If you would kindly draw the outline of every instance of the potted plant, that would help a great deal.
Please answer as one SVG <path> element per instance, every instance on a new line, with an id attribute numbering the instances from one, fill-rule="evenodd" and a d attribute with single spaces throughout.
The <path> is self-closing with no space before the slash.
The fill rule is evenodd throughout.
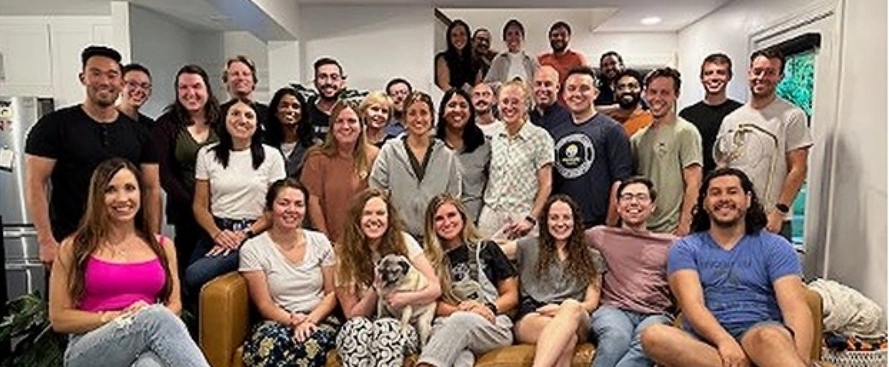
<path id="1" fill-rule="evenodd" d="M 3 357 L 0 367 L 22 366 L 35 367 L 51 367 L 62 366 L 66 340 L 65 336 L 53 331 L 50 323 L 48 311 L 48 304 L 37 292 L 24 295 L 7 303 L 8 314 L 3 316 L 2 322 L 0 322 L 0 343 L 11 348 L 11 353 Z"/>

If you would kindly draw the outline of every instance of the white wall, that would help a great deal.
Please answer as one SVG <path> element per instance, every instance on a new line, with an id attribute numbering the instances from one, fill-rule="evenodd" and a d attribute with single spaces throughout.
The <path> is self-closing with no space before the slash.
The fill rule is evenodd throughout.
<path id="1" fill-rule="evenodd" d="M 142 112 L 147 115 L 153 117 L 159 116 L 164 108 L 175 100 L 176 93 L 173 87 L 174 79 L 179 68 L 191 62 L 192 44 L 191 31 L 171 21 L 166 16 L 136 5 L 131 5 L 129 13 L 130 39 L 132 60 L 145 66 L 151 71 L 153 86 L 151 99 L 143 106 Z"/>
<path id="2" fill-rule="evenodd" d="M 312 86 L 313 71 L 312 67 L 315 60 L 325 56 L 333 57 L 341 63 L 348 78 L 347 86 L 361 90 L 382 90 L 389 79 L 396 77 L 406 78 L 419 90 L 431 90 L 433 79 L 433 39 L 435 18 L 431 7 L 406 5 L 402 6 L 347 6 L 305 5 L 301 8 L 300 42 L 302 46 L 302 84 Z"/>
<path id="3" fill-rule="evenodd" d="M 667 32 L 652 33 L 636 32 L 629 33 L 625 32 L 594 32 L 590 34 L 576 35 L 571 43 L 575 49 L 580 49 L 586 53 L 590 63 L 597 67 L 600 56 L 604 53 L 610 51 L 615 51 L 619 53 L 628 67 L 643 67 L 650 68 L 666 66 L 676 66 L 677 60 L 678 34 Z"/>

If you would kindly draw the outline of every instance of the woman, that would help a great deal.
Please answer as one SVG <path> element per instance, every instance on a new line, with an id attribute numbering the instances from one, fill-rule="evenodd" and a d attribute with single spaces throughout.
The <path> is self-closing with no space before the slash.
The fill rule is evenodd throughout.
<path id="1" fill-rule="evenodd" d="M 433 303 L 441 294 L 439 279 L 417 242 L 409 235 L 401 231 L 402 226 L 396 209 L 383 190 L 369 189 L 360 193 L 353 201 L 348 213 L 348 224 L 344 230 L 343 241 L 336 246 L 336 294 L 347 321 L 338 335 L 336 344 L 343 366 L 401 366 L 405 355 L 416 349 L 417 338 L 411 327 L 405 334 L 398 320 L 387 318 L 373 320 L 377 313 L 378 297 L 375 288 L 380 285 L 374 274 L 374 266 L 379 259 L 390 254 L 406 256 L 414 268 L 427 278 L 428 284 L 424 289 L 412 292 L 392 292 L 384 301 L 391 307 L 399 308 L 409 305 L 422 305 Z"/>
<path id="2" fill-rule="evenodd" d="M 192 264 L 187 268 L 186 277 L 187 290 L 190 295 L 197 296 L 203 284 L 219 275 L 236 270 L 238 266 L 238 249 L 245 240 L 263 231 L 269 225 L 263 214 L 263 200 L 271 183 L 286 176 L 283 157 L 275 148 L 261 143 L 261 136 L 257 132 L 257 113 L 248 101 L 239 100 L 230 107 L 227 114 L 224 129 L 220 129 L 219 143 L 201 148 L 197 157 L 195 196 L 193 206 L 195 218 L 208 235 L 199 242 L 192 256 Z"/>
<path id="3" fill-rule="evenodd" d="M 406 231 L 418 239 L 423 237 L 423 215 L 430 200 L 438 194 L 449 193 L 457 197 L 461 195 L 461 182 L 459 163 L 451 150 L 440 140 L 434 138 L 431 134 L 434 111 L 432 100 L 426 93 L 414 92 L 408 96 L 404 103 L 405 113 L 406 132 L 401 138 L 391 140 L 383 147 L 371 173 L 370 186 L 388 191 L 395 206 L 403 213 Z"/>
<path id="4" fill-rule="evenodd" d="M 480 213 L 478 222 L 480 231 L 485 238 L 504 239 L 515 239 L 530 235 L 536 235 L 537 219 L 542 212 L 542 206 L 551 193 L 552 169 L 555 153 L 553 138 L 546 130 L 529 122 L 528 111 L 530 96 L 524 81 L 509 81 L 501 87 L 498 96 L 498 106 L 503 124 L 491 138 L 491 154 L 490 173 L 487 186 L 484 193 L 484 204 Z"/>
<path id="5" fill-rule="evenodd" d="M 394 137 L 387 133 L 386 128 L 390 120 L 390 117 L 393 110 L 393 103 L 390 97 L 383 92 L 379 91 L 375 91 L 369 93 L 362 102 L 359 107 L 359 113 L 366 126 L 365 130 L 368 143 L 380 148 L 389 139 Z"/>
<path id="6" fill-rule="evenodd" d="M 470 222 L 476 223 L 481 210 L 484 191 L 487 184 L 489 167 L 491 156 L 491 145 L 475 122 L 475 111 L 468 93 L 459 89 L 451 89 L 444 94 L 439 109 L 439 122 L 437 126 L 436 137 L 442 141 L 456 153 L 461 168 L 462 188 L 462 195 L 461 199 L 467 210 Z"/>
<path id="7" fill-rule="evenodd" d="M 364 127 L 358 113 L 358 108 L 354 103 L 341 100 L 336 103 L 331 111 L 330 123 L 331 129 L 322 145 L 311 148 L 306 154 L 301 180 L 308 188 L 310 195 L 308 205 L 310 219 L 314 228 L 326 234 L 335 244 L 339 243 L 346 221 L 346 212 L 353 197 L 368 186 L 367 180 L 379 150 L 366 142 Z"/>
<path id="8" fill-rule="evenodd" d="M 454 20 L 447 28 L 447 50 L 435 55 L 435 84 L 443 91 L 453 88 L 469 90 L 481 80 L 482 76 L 472 60 L 472 48 L 469 42 L 471 32 L 468 24 L 461 20 Z"/>
<path id="9" fill-rule="evenodd" d="M 484 353 L 490 350 L 511 345 L 513 340 L 512 322 L 506 314 L 518 305 L 517 273 L 496 243 L 489 241 L 480 242 L 480 237 L 469 219 L 467 211 L 459 200 L 444 193 L 431 201 L 425 216 L 425 254 L 436 270 L 441 281 L 443 298 L 438 305 L 437 314 L 442 317 L 436 321 L 432 336 L 424 348 L 418 362 L 418 366 L 473 366 L 475 353 Z"/>
<path id="10" fill-rule="evenodd" d="M 526 238 L 517 242 L 511 241 L 503 245 L 504 254 L 516 261 L 520 277 L 521 302 L 516 317 L 515 334 L 519 343 L 536 344 L 534 366 L 570 366 L 576 344 L 584 342 L 589 332 L 588 315 L 598 306 L 601 284 L 601 274 L 605 269 L 604 261 L 598 251 L 591 249 L 584 244 L 583 221 L 577 205 L 570 197 L 559 194 L 547 200 L 540 218 L 541 229 L 539 238 Z"/>
<path id="11" fill-rule="evenodd" d="M 255 327 L 244 347 L 243 362 L 247 366 L 325 366 L 327 352 L 334 347 L 334 340 L 340 321 L 331 315 L 336 303 L 334 288 L 334 257 L 332 245 L 323 233 L 301 229 L 306 212 L 308 190 L 297 180 L 289 178 L 273 183 L 266 194 L 265 209 L 270 218 L 271 226 L 266 232 L 247 241 L 241 249 L 239 270 L 246 280 L 250 297 L 265 320 Z"/>
<path id="12" fill-rule="evenodd" d="M 269 114 L 265 125 L 267 129 L 266 136 L 266 142 L 270 145 L 280 149 L 285 159 L 285 169 L 287 177 L 298 178 L 301 172 L 306 151 L 316 143 L 312 126 L 307 118 L 303 118 L 303 108 L 307 106 L 304 97 L 294 89 L 289 87 L 285 87 L 276 91 L 270 103 L 270 109 L 272 113 Z"/>
<path id="13" fill-rule="evenodd" d="M 195 166 L 198 152 L 201 147 L 217 141 L 216 126 L 220 116 L 220 107 L 213 93 L 206 71 L 197 65 L 186 65 L 178 71 L 174 85 L 177 99 L 167 107 L 164 114 L 159 117 L 153 131 L 153 139 L 159 155 L 160 177 L 162 186 L 167 195 L 166 215 L 168 222 L 176 227 L 174 240 L 181 273 L 188 267 L 190 258 L 203 231 L 196 221 L 191 209 L 193 201 L 195 182 Z"/>
<path id="14" fill-rule="evenodd" d="M 62 242 L 50 278 L 49 314 L 52 327 L 56 332 L 71 334 L 64 358 L 65 367 L 94 366 L 99 360 L 103 366 L 118 367 L 141 366 L 209 366 L 178 315 L 181 309 L 175 247 L 168 238 L 152 235 L 141 204 L 146 198 L 140 170 L 126 159 L 114 158 L 100 164 L 93 173 L 88 196 L 87 211 L 78 230 Z"/>

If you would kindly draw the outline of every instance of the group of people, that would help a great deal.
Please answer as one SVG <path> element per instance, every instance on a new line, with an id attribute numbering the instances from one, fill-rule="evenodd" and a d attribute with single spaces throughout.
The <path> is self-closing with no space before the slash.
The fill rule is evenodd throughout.
<path id="1" fill-rule="evenodd" d="M 207 72 L 198 65 L 182 66 L 172 83 L 177 96 L 156 122 L 138 112 L 152 89 L 150 70 L 137 64 L 121 65 L 121 55 L 108 47 L 89 46 L 82 54 L 85 102 L 44 116 L 29 133 L 26 148 L 28 205 L 38 233 L 42 260 L 52 266 L 50 290 L 51 318 L 57 331 L 73 334 L 65 358 L 69 366 L 84 365 L 109 351 L 109 339 L 127 346 L 112 353 L 116 364 L 198 366 L 207 364 L 176 314 L 198 298 L 202 286 L 215 277 L 237 269 L 246 278 L 251 299 L 264 321 L 254 327 L 243 351 L 247 365 L 321 365 L 329 349 L 336 348 L 344 365 L 400 365 L 404 356 L 418 351 L 420 366 L 471 365 L 477 354 L 517 342 L 536 344 L 535 366 L 569 366 L 575 346 L 591 337 L 599 343 L 593 366 L 703 366 L 714 365 L 806 366 L 812 331 L 797 259 L 788 241 L 773 233 L 789 233 L 787 214 L 805 176 L 807 152 L 812 141 L 803 112 L 774 94 L 784 68 L 783 56 L 771 49 L 754 52 L 749 60 L 750 101 L 742 105 L 725 97 L 732 70 L 730 58 L 716 53 L 703 60 L 700 77 L 706 92 L 704 100 L 676 114 L 681 75 L 667 66 L 643 76 L 625 67 L 619 54 L 603 54 L 600 74 L 583 64 L 566 67 L 525 59 L 526 72 L 513 74 L 513 55 L 495 56 L 484 78 L 456 66 L 482 53 L 466 53 L 469 26 L 456 20 L 448 30 L 448 48 L 437 62 L 436 75 L 446 92 L 439 104 L 398 77 L 359 103 L 338 98 L 345 85 L 344 67 L 332 57 L 314 62 L 315 100 L 287 87 L 277 90 L 268 106 L 253 99 L 257 70 L 247 56 L 228 59 L 222 78 L 232 99 L 221 104 L 213 94 Z M 404 255 L 429 282 L 426 288 L 379 297 L 375 262 L 388 254 Z M 376 318 L 379 301 L 394 307 L 438 303 L 431 339 L 423 342 L 393 319 Z M 559 21 L 549 30 L 555 56 L 539 59 L 564 61 L 571 26 Z M 509 21 L 502 32 L 511 54 L 519 50 L 525 32 L 519 21 Z M 174 240 L 161 236 L 161 188 L 166 192 L 166 218 L 175 228 Z M 668 327 L 679 305 L 685 317 L 685 331 Z M 612 88 L 610 100 L 598 104 L 605 88 Z M 502 73 L 504 80 L 483 81 Z"/>

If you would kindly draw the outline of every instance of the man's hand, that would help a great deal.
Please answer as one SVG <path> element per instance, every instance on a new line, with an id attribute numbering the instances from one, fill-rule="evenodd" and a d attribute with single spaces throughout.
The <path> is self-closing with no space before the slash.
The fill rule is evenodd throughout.
<path id="1" fill-rule="evenodd" d="M 535 225 L 525 218 L 517 222 L 513 222 L 507 230 L 509 240 L 510 239 L 517 239 L 523 237 L 529 233 L 533 229 Z"/>
<path id="2" fill-rule="evenodd" d="M 750 363 L 745 353 L 736 340 L 732 339 L 725 339 L 727 340 L 717 345 L 718 352 L 722 360 L 723 367 L 749 367 Z"/>
<path id="3" fill-rule="evenodd" d="M 674 235 L 678 237 L 684 237 L 690 233 L 691 219 L 684 216 L 682 216 L 679 221 L 677 228 L 673 232 Z"/>
<path id="4" fill-rule="evenodd" d="M 547 304 L 536 309 L 536 312 L 540 313 L 541 315 L 553 317 L 559 310 L 561 305 L 553 304 Z"/>
<path id="5" fill-rule="evenodd" d="M 767 216 L 767 221 L 766 230 L 773 233 L 778 233 L 782 230 L 783 222 L 786 215 L 777 210 L 770 210 Z"/>
<path id="6" fill-rule="evenodd" d="M 40 260 L 47 268 L 51 268 L 54 260 L 57 255 L 59 244 L 51 235 L 46 238 L 38 238 L 39 248 L 39 256 Z"/>

